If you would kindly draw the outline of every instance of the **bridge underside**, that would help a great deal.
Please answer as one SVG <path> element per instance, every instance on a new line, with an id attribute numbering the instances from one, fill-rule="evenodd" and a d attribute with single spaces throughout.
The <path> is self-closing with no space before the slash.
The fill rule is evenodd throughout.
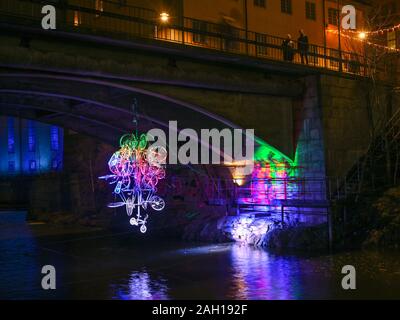
<path id="1" fill-rule="evenodd" d="M 168 129 L 169 121 L 177 121 L 179 130 L 189 127 L 199 133 L 201 129 L 235 129 L 241 127 L 221 116 L 211 112 L 207 109 L 192 102 L 189 96 L 186 100 L 181 100 L 162 93 L 161 89 L 150 91 L 130 83 L 105 81 L 93 78 L 68 76 L 49 73 L 27 73 L 21 72 L 9 73 L 0 73 L 0 114 L 21 117 L 58 125 L 91 136 L 108 143 L 115 144 L 120 136 L 132 130 L 132 104 L 135 99 L 139 102 L 139 129 L 144 132 L 154 128 Z M 292 126 L 284 120 L 288 128 L 281 128 L 275 124 L 272 131 L 271 140 L 275 142 L 282 141 L 283 152 L 290 150 L 293 143 L 292 138 L 284 142 L 282 131 L 287 131 L 286 136 L 291 136 Z M 266 116 L 264 124 L 273 123 Z M 271 119 L 275 119 L 277 115 L 271 115 Z M 228 110 L 220 113 L 235 112 Z M 215 105 L 220 101 L 214 100 Z"/>
<path id="2" fill-rule="evenodd" d="M 64 97 L 72 107 L 67 106 L 65 110 L 78 109 L 80 104 L 90 105 L 96 109 L 96 115 L 90 114 L 88 108 L 75 113 L 83 115 L 87 111 L 87 118 L 102 121 L 97 103 L 115 107 L 115 118 L 120 117 L 119 110 L 129 111 L 133 96 L 139 97 L 146 113 L 152 120 L 165 123 L 169 120 L 177 120 L 183 128 L 198 128 L 199 124 L 206 128 L 220 128 L 222 123 L 225 128 L 238 127 L 255 129 L 256 135 L 293 159 L 295 152 L 293 137 L 293 101 L 302 97 L 304 90 L 302 78 L 304 74 L 297 70 L 296 76 L 277 71 L 278 65 L 270 70 L 271 64 L 266 62 L 247 65 L 241 58 L 221 55 L 215 58 L 201 51 L 190 58 L 178 50 L 165 47 L 159 43 L 140 47 L 138 42 L 110 42 L 103 38 L 91 38 L 84 35 L 71 39 L 64 33 L 43 33 L 27 29 L 9 30 L 5 28 L 0 33 L 0 54 L 2 62 L 0 66 L 0 82 L 3 89 L 17 90 L 16 95 L 32 93 L 45 93 L 54 94 L 59 99 Z M 32 35 L 32 40 L 29 48 L 20 48 L 20 37 L 27 34 Z M 121 126 L 126 117 L 122 115 Z M 60 121 L 61 115 L 54 118 Z M 99 113 L 99 120 L 94 117 Z M 109 120 L 109 113 L 104 117 Z"/>
<path id="3" fill-rule="evenodd" d="M 296 129 L 303 127 L 303 117 L 297 117 L 296 108 L 302 108 L 306 87 L 302 74 L 292 77 L 280 74 L 266 74 L 264 69 L 250 70 L 195 61 L 178 61 L 179 68 L 163 67 L 165 58 L 153 56 L 144 61 L 145 53 L 114 52 L 113 48 L 91 51 L 89 58 L 79 45 L 65 44 L 56 39 L 42 44 L 57 56 L 53 65 L 51 55 L 44 55 L 37 44 L 28 50 L 17 47 L 18 52 L 30 61 L 27 67 L 21 64 L 0 66 L 0 114 L 21 117 L 58 125 L 97 139 L 115 146 L 122 135 L 133 130 L 131 105 L 136 98 L 139 103 L 139 130 L 144 132 L 154 128 L 168 128 L 168 121 L 178 121 L 178 129 L 191 128 L 198 132 L 202 129 L 225 129 L 244 128 L 255 129 L 256 136 L 273 146 L 263 145 L 256 159 L 261 167 L 252 174 L 249 179 L 269 179 L 268 183 L 261 183 L 251 192 L 250 207 L 256 198 L 256 205 L 265 205 L 262 211 L 277 211 L 273 203 L 274 198 L 281 200 L 295 192 L 294 188 L 288 193 L 280 179 L 287 179 L 290 166 L 294 166 L 298 139 Z M 113 63 L 118 72 L 101 69 L 110 61 L 104 54 L 115 56 Z M 63 58 L 70 59 L 71 55 L 65 55 L 63 49 L 76 55 L 75 64 L 63 65 Z M 206 186 L 195 189 L 207 190 L 207 202 L 219 192 Z M 83 61 L 99 72 L 85 71 L 86 65 L 75 66 L 76 61 Z M 229 177 L 231 187 L 234 181 L 239 184 L 242 177 L 238 178 L 233 175 Z M 213 171 L 212 178 L 224 177 L 225 173 Z M 303 150 L 304 158 L 308 157 L 311 150 L 307 145 Z M 139 67 L 144 74 L 129 73 Z M 311 95 L 311 109 L 318 104 Z M 41 67 L 41 59 L 46 61 L 46 68 Z M 311 92 L 316 87 L 312 83 Z M 316 149 L 314 140 L 312 148 Z M 152 69 L 151 64 L 158 66 Z M 193 181 L 185 181 L 186 185 Z M 197 203 L 192 206 L 198 208 Z"/>
<path id="4" fill-rule="evenodd" d="M 132 104 L 135 98 L 140 102 L 139 117 L 140 130 L 144 131 L 156 127 L 167 128 L 169 120 L 176 120 L 184 128 L 221 128 L 225 125 L 222 121 L 213 118 L 205 112 L 173 99 L 133 87 L 88 80 L 47 75 L 33 75 L 22 74 L 13 76 L 0 77 L 0 105 L 2 114 L 13 115 L 37 120 L 42 122 L 56 124 L 92 136 L 109 143 L 115 143 L 120 135 L 132 131 Z"/>

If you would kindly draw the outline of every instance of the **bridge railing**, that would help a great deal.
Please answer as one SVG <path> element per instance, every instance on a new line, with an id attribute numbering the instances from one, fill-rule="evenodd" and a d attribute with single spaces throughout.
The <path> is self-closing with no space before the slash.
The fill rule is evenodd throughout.
<path id="1" fill-rule="evenodd" d="M 117 1 L 106 1 L 80 0 L 78 1 L 70 1 L 66 4 L 60 5 L 55 4 L 57 11 L 57 30 L 75 32 L 86 34 L 99 35 L 119 39 L 134 40 L 139 38 L 170 42 L 187 46 L 204 48 L 232 54 L 236 54 L 277 61 L 285 61 L 282 46 L 284 39 L 276 36 L 239 29 L 226 24 L 218 24 L 185 17 L 173 20 L 169 23 L 162 23 L 155 11 L 127 5 L 122 5 Z M 364 57 L 357 54 L 310 44 L 308 58 L 309 62 L 308 66 L 322 68 L 364 76 L 368 76 L 369 71 Z M 0 5 L 0 15 L 5 23 L 34 26 L 40 29 L 42 16 L 41 9 L 43 5 L 42 1 L 29 0 L 1 0 Z M 294 40 L 295 52 L 293 60 L 287 63 L 302 64 L 301 57 L 297 50 L 298 44 Z"/>
<path id="2" fill-rule="evenodd" d="M 249 179 L 244 179 L 241 186 L 236 184 L 231 180 L 209 177 L 210 181 L 207 185 L 206 192 L 208 199 L 214 198 L 216 199 L 220 198 L 221 202 L 235 203 L 239 202 L 246 204 L 274 205 L 283 201 L 313 202 L 330 202 L 345 199 L 348 197 L 357 195 L 357 190 L 352 189 L 352 181 L 344 181 L 338 177 L 314 178 L 299 177 L 287 178 Z"/>
<path id="3" fill-rule="evenodd" d="M 286 178 L 274 178 L 270 179 L 252 179 L 244 186 L 240 187 L 236 187 L 236 195 L 237 199 L 248 199 L 255 202 L 260 201 L 270 202 L 272 204 L 277 201 L 293 200 L 304 201 L 323 201 L 327 200 L 326 183 L 326 179 Z"/>

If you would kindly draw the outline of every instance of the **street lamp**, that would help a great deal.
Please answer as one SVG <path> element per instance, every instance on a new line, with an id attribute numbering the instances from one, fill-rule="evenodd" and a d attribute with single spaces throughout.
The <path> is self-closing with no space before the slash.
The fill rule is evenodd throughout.
<path id="1" fill-rule="evenodd" d="M 170 15 L 168 13 L 164 12 L 163 11 L 160 15 L 160 20 L 164 23 L 168 23 L 170 18 Z"/>
<path id="2" fill-rule="evenodd" d="M 360 32 L 358 35 L 359 39 L 364 40 L 366 39 L 367 35 L 365 32 Z"/>

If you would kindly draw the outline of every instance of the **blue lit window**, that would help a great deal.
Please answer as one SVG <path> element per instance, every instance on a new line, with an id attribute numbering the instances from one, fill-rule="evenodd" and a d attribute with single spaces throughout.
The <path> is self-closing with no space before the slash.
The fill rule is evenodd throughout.
<path id="1" fill-rule="evenodd" d="M 53 159 L 52 164 L 52 168 L 53 170 L 57 170 L 59 165 L 58 162 L 58 160 L 57 159 Z"/>
<path id="2" fill-rule="evenodd" d="M 51 150 L 54 151 L 58 151 L 59 149 L 59 131 L 58 127 L 54 126 L 51 126 L 50 134 L 51 144 Z"/>
<path id="3" fill-rule="evenodd" d="M 36 148 L 36 144 L 35 127 L 34 122 L 30 120 L 28 120 L 28 148 L 29 152 L 35 152 Z"/>
<path id="4" fill-rule="evenodd" d="M 15 171 L 15 161 L 9 161 L 8 164 L 8 172 L 10 173 L 14 173 Z"/>
<path id="5" fill-rule="evenodd" d="M 14 118 L 8 118 L 7 124 L 8 128 L 8 153 L 15 153 L 15 131 L 14 122 Z"/>
<path id="6" fill-rule="evenodd" d="M 29 164 L 29 170 L 32 171 L 36 171 L 37 167 L 36 166 L 36 160 L 31 160 Z"/>

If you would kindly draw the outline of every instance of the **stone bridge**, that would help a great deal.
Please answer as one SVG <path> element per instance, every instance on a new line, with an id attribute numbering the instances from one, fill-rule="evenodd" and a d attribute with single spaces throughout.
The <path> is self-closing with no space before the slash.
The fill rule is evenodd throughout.
<path id="1" fill-rule="evenodd" d="M 279 74 L 272 72 L 230 64 L 228 58 L 217 65 L 213 62 L 202 59 L 179 59 L 174 56 L 174 66 L 170 65 L 171 55 L 155 47 L 143 52 L 134 48 L 112 47 L 99 43 L 92 43 L 90 47 L 78 42 L 69 42 L 53 37 L 48 39 L 32 40 L 30 49 L 18 47 L 19 37 L 3 36 L 0 52 L 0 83 L 2 112 L 18 112 L 31 118 L 54 123 L 88 134 L 92 134 L 109 142 L 122 132 L 126 132 L 131 126 L 129 114 L 133 98 L 138 98 L 140 105 L 140 112 L 147 126 L 165 126 L 169 120 L 177 120 L 181 128 L 248 128 L 255 129 L 256 135 L 290 156 L 294 156 L 293 135 L 293 105 L 303 96 L 305 85 L 301 75 Z M 75 121 L 77 117 L 81 118 L 79 122 Z"/>
<path id="2" fill-rule="evenodd" d="M 169 120 L 177 120 L 180 128 L 250 128 L 255 129 L 256 136 L 269 144 L 297 163 L 303 169 L 302 176 L 309 177 L 343 176 L 368 146 L 371 127 L 382 118 L 388 118 L 393 110 L 368 110 L 369 81 L 364 78 L 331 70 L 222 52 L 217 52 L 203 48 L 189 47 L 166 41 L 151 41 L 147 39 L 124 40 L 95 34 L 78 33 L 71 30 L 44 31 L 38 27 L 36 20 L 25 23 L 8 19 L 1 23 L 0 44 L 0 114 L 18 116 L 56 124 L 93 137 L 114 145 L 120 135 L 132 130 L 131 102 L 136 98 L 140 104 L 139 114 L 141 130 L 167 125 Z M 388 98 L 383 104 L 391 104 L 394 98 L 389 87 L 382 86 L 378 89 Z"/>

